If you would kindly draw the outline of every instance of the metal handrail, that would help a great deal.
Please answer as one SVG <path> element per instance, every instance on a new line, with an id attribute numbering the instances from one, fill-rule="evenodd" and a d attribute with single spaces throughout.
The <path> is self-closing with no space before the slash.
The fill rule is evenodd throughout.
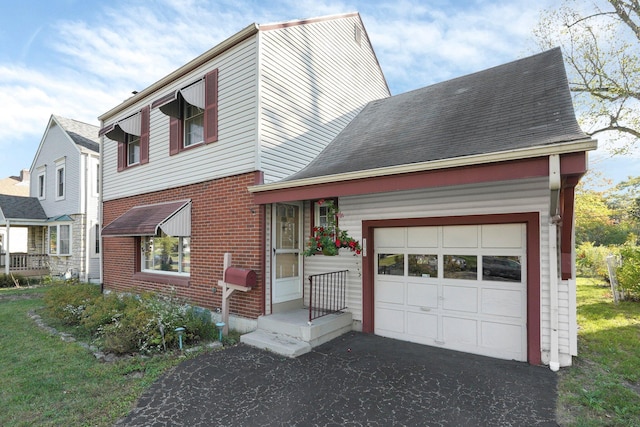
<path id="1" fill-rule="evenodd" d="M 326 315 L 342 311 L 347 308 L 346 303 L 346 281 L 348 269 L 334 272 L 312 275 L 309 276 L 309 323 L 316 319 Z"/>

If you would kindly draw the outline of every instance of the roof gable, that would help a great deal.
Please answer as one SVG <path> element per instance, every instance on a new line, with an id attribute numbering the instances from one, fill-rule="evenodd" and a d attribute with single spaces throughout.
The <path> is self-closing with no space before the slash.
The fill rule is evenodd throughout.
<path id="1" fill-rule="evenodd" d="M 53 115 L 53 118 L 67 134 L 78 147 L 80 151 L 86 151 L 99 153 L 99 142 L 100 140 L 98 135 L 99 127 L 75 120 Z"/>
<path id="2" fill-rule="evenodd" d="M 576 120 L 560 49 L 556 48 L 524 59 L 399 95 L 369 103 L 356 117 L 305 169 L 288 177 L 286 181 L 433 161 L 537 147 L 587 139 L 587 135 L 581 130 Z"/>

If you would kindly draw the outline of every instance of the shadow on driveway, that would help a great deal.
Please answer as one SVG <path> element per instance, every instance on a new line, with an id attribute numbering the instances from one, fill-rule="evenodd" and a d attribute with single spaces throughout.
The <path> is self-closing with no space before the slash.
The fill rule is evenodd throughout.
<path id="1" fill-rule="evenodd" d="M 158 380 L 141 398 L 132 412 L 116 424 L 120 426 L 371 426 L 555 426 L 556 390 L 556 375 L 547 368 L 456 352 L 359 333 L 350 332 L 296 359 L 290 359 L 243 345 L 209 353 L 183 363 Z"/>

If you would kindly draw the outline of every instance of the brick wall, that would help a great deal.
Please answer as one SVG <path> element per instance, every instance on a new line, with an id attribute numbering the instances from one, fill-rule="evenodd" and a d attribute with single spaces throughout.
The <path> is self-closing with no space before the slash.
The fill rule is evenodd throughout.
<path id="1" fill-rule="evenodd" d="M 247 187 L 254 184 L 257 178 L 254 172 L 151 193 L 104 202 L 103 211 L 103 225 L 105 226 L 134 206 L 188 199 L 192 199 L 191 272 L 189 280 L 181 282 L 165 275 L 155 275 L 159 280 L 149 280 L 149 276 L 142 279 L 133 277 L 139 269 L 139 239 L 132 237 L 103 237 L 103 281 L 105 289 L 117 291 L 130 291 L 139 292 L 145 290 L 169 292 L 174 288 L 178 296 L 185 297 L 195 305 L 212 309 L 221 307 L 221 291 L 216 282 L 222 279 L 224 254 L 229 251 L 232 255 L 232 266 L 253 269 L 257 274 L 257 286 L 247 293 L 234 292 L 230 300 L 230 313 L 250 318 L 256 318 L 263 313 L 263 298 L 264 280 L 262 259 L 264 236 L 264 212 L 260 205 L 255 205 Z M 212 292 L 212 288 L 217 288 L 216 293 Z"/>

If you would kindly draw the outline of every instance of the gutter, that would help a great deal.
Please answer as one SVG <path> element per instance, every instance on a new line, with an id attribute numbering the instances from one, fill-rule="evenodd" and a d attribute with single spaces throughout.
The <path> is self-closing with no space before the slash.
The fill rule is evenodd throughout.
<path id="1" fill-rule="evenodd" d="M 164 88 L 170 83 L 196 69 L 222 53 L 226 51 L 259 32 L 258 24 L 253 23 L 237 33 L 181 67 L 173 72 L 154 83 L 97 118 L 102 122 L 130 107 L 138 102 L 142 99 Z"/>
<path id="2" fill-rule="evenodd" d="M 588 138 L 575 141 L 547 146 L 539 146 L 531 148 L 518 149 L 492 153 L 467 156 L 388 167 L 313 177 L 289 181 L 279 181 L 272 183 L 256 185 L 248 187 L 249 193 L 257 193 L 323 184 L 401 174 L 484 164 L 563 154 L 595 150 L 598 143 L 592 139 Z"/>

